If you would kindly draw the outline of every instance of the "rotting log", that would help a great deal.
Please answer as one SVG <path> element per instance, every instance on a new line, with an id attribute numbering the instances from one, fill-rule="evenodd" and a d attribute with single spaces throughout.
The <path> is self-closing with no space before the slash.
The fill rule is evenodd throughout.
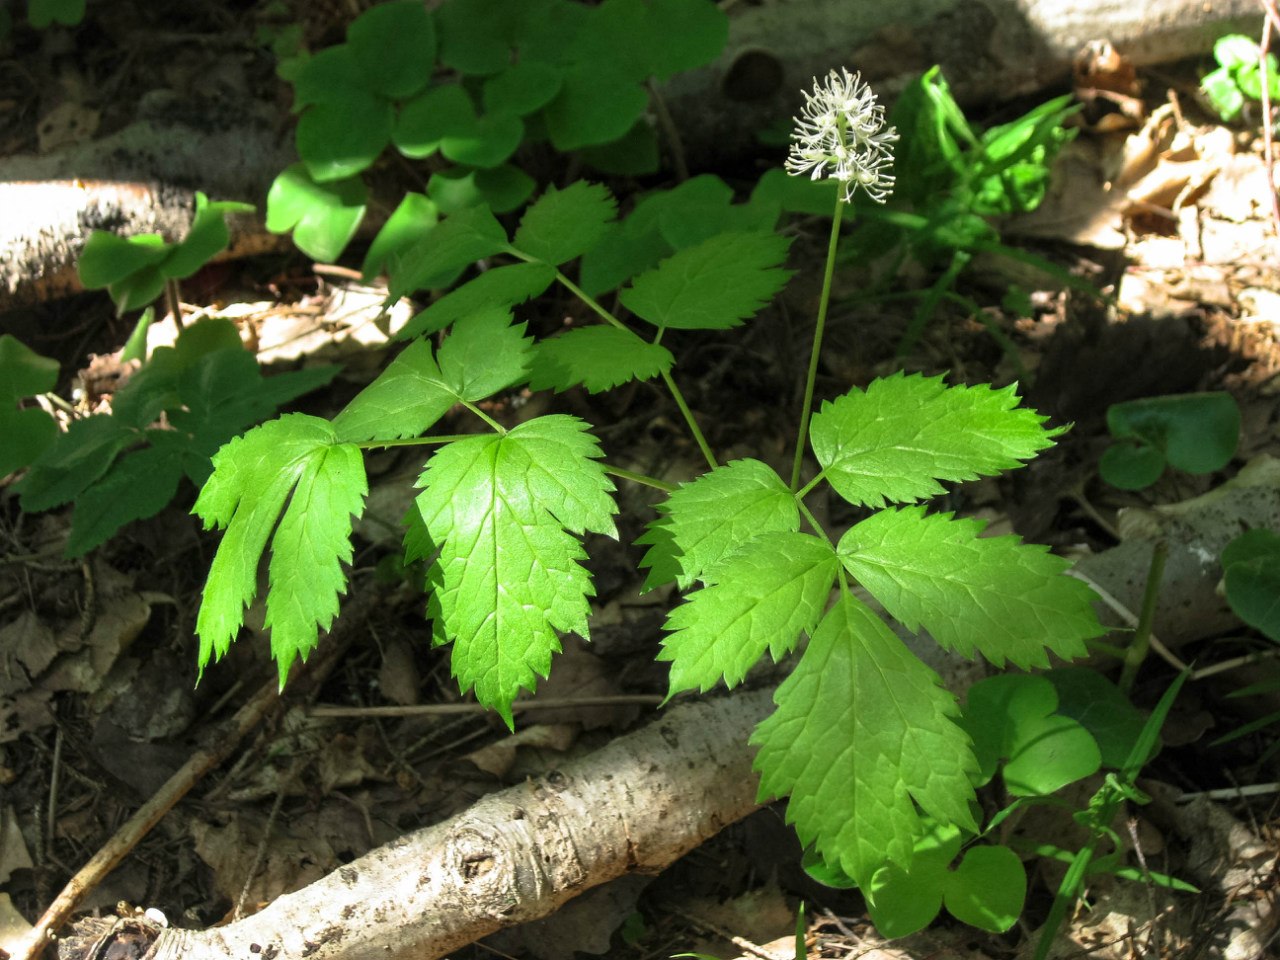
<path id="1" fill-rule="evenodd" d="M 1229 31 L 1257 35 L 1262 20 L 1257 0 L 981 0 L 899 0 L 893 4 L 839 0 L 767 0 L 757 5 L 733 5 L 726 53 L 714 65 L 673 79 L 664 93 L 693 170 L 706 170 L 756 151 L 755 133 L 794 115 L 813 78 L 841 65 L 861 72 L 887 101 L 916 74 L 939 63 L 962 104 L 1033 93 L 1066 79 L 1075 53 L 1090 39 L 1108 39 L 1137 66 L 1163 63 L 1210 51 L 1214 39 Z M 294 159 L 290 119 L 279 104 L 221 104 L 212 123 L 209 110 L 187 104 L 188 118 L 175 120 L 185 105 L 176 102 L 167 116 L 144 119 L 110 137 L 46 156 L 0 158 L 0 312 L 80 289 L 73 268 L 87 234 L 98 227 L 128 234 L 153 231 L 177 238 L 189 226 L 197 188 L 218 200 L 244 200 L 263 208 L 269 182 Z M 265 233 L 260 218 L 246 218 L 235 227 L 232 255 L 258 252 L 288 242 Z M 63 181 L 56 191 L 38 181 Z"/>

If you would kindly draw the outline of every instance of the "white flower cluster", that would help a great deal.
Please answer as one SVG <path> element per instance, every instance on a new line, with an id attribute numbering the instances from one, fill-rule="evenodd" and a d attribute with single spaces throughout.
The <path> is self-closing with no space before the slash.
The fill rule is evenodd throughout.
<path id="1" fill-rule="evenodd" d="M 800 117 L 795 118 L 796 127 L 785 169 L 792 175 L 810 173 L 814 181 L 827 175 L 843 184 L 843 200 L 850 203 L 856 190 L 861 187 L 875 202 L 883 202 L 892 190 L 895 178 L 888 172 L 893 160 L 891 145 L 899 139 L 895 128 L 884 129 L 884 110 L 860 76 L 842 68 L 840 72 L 832 71 L 823 85 L 815 78 L 813 95 L 805 93 L 806 104 Z"/>

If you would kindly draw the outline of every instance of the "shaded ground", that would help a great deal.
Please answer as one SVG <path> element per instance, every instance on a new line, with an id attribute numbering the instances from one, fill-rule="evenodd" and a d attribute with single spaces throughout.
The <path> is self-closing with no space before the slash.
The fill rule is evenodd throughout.
<path id="1" fill-rule="evenodd" d="M 1078 555 L 1114 545 L 1121 508 L 1181 501 L 1215 488 L 1255 456 L 1277 450 L 1277 247 L 1256 138 L 1206 122 L 1195 106 L 1191 71 L 1147 78 L 1146 99 L 1119 130 L 1088 129 L 1060 160 L 1058 192 L 1039 212 L 1009 226 L 1006 239 L 1053 259 L 1116 298 L 1114 307 L 1066 292 L 1004 262 L 977 262 L 962 291 L 985 307 L 980 319 L 946 304 L 905 366 L 972 382 L 1009 383 L 1021 368 L 1029 402 L 1074 429 L 1050 455 L 1010 478 L 957 487 L 945 505 Z M 359 531 L 350 592 L 359 609 L 333 641 L 347 648 L 307 700 L 289 700 L 241 750 L 183 801 L 83 905 L 109 914 L 120 902 L 161 909 L 175 925 L 208 926 L 255 908 L 414 828 L 446 818 L 488 792 L 599 744 L 655 709 L 621 697 L 665 694 L 665 667 L 653 661 L 668 595 L 639 595 L 633 542 L 646 518 L 644 493 L 624 489 L 621 544 L 599 538 L 588 544 L 598 592 L 591 645 L 570 639 L 538 698 L 604 698 L 593 706 L 530 712 L 514 738 L 483 712 L 398 719 L 327 716 L 311 707 L 457 704 L 445 651 L 430 648 L 421 595 L 387 569 L 422 454 L 388 452 L 370 458 L 371 504 Z M 0 884 L 0 907 L 31 919 L 216 726 L 274 674 L 260 620 L 196 686 L 194 617 L 214 543 L 188 514 L 193 490 L 154 520 L 133 525 L 83 563 L 61 560 L 65 514 L 23 515 L 7 490 L 0 507 Z M 764 809 L 658 877 L 627 880 L 590 893 L 554 920 L 493 937 L 469 955 L 567 957 L 573 951 L 653 958 L 685 950 L 788 957 L 798 901 L 807 902 L 811 956 L 855 956 L 877 943 L 855 894 L 822 889 L 797 869 L 799 847 L 777 808 Z M 61 49 L 53 35 L 1 65 L 0 152 L 31 152 L 128 122 L 127 105 L 152 88 L 151 63 L 179 98 L 216 80 L 230 99 L 273 80 L 266 55 L 252 49 L 176 62 L 165 56 L 183 37 L 220 35 L 253 5 L 179 5 L 189 16 L 178 35 L 141 21 L 137 7 L 121 3 L 91 51 Z M 818 221 L 796 225 L 795 277 L 780 302 L 735 337 L 690 337 L 675 346 L 687 397 L 725 460 L 749 451 L 780 464 L 791 441 L 827 229 Z M 266 364 L 292 365 L 337 357 L 347 369 L 335 386 L 300 405 L 316 415 L 332 415 L 378 367 L 361 349 L 386 339 L 375 319 L 383 293 L 316 272 L 298 254 L 209 269 L 183 292 L 196 307 L 235 316 Z M 1210 389 L 1231 389 L 1244 412 L 1238 457 L 1221 475 L 1169 478 L 1142 494 L 1119 494 L 1096 479 L 1108 404 L 1137 397 Z M 1277 780 L 1269 730 L 1219 747 L 1209 741 L 1276 706 L 1224 695 L 1275 674 L 1264 664 L 1189 687 L 1165 733 L 1169 747 L 1149 772 L 1186 793 Z M 505 421 L 563 408 L 599 425 L 604 446 L 630 468 L 677 480 L 700 461 L 665 394 L 644 384 L 603 395 L 509 396 L 492 411 Z M 864 277 L 844 271 L 819 392 L 827 397 L 890 370 L 910 305 L 852 303 Z M 75 371 L 118 348 L 129 332 L 102 296 L 84 296 L 11 319 L 33 348 Z M 1025 927 L 1002 937 L 940 927 L 937 950 L 1012 957 L 1043 918 L 1057 872 L 1035 868 Z M 1170 909 L 1212 931 L 1222 900 L 1159 893 L 1156 912 L 1170 948 L 1193 956 L 1192 930 L 1171 920 Z M 1214 663 L 1261 647 L 1244 627 L 1200 639 L 1181 656 Z M 1261 840 L 1274 845 L 1276 802 L 1268 795 L 1224 802 Z M 1147 849 L 1177 865 L 1179 841 L 1154 818 L 1141 819 Z M 544 299 L 527 318 L 545 333 L 582 308 Z M 1153 660 L 1136 692 L 1139 706 L 1151 707 L 1173 670 Z M 1024 315 L 999 306 L 1011 283 L 1029 290 L 1033 310 Z M 1128 135 L 1153 144 L 1145 159 L 1116 167 Z M 342 17 L 308 11 L 312 42 Z M 1125 945 L 1150 933 L 1116 923 L 1109 936 Z M 1001 350 L 993 326 L 1016 348 Z"/>

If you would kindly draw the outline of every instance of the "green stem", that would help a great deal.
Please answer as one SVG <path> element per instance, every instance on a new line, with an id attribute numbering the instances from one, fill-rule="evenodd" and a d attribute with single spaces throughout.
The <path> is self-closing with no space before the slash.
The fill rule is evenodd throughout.
<path id="1" fill-rule="evenodd" d="M 359 442 L 353 444 L 359 449 L 368 450 L 407 446 L 445 444 L 475 436 L 477 434 L 464 434 L 460 435 L 443 435 L 384 440 L 375 440 Z"/>
<path id="2" fill-rule="evenodd" d="M 604 469 L 607 474 L 623 479 L 667 492 L 672 492 L 677 489 L 677 485 L 652 477 L 626 470 L 626 469 L 605 464 Z"/>
<path id="3" fill-rule="evenodd" d="M 829 240 L 827 257 L 811 355 L 808 369 L 792 469 L 790 486 L 793 491 L 798 489 L 801 469 L 808 431 L 819 359 L 824 335 L 840 228 L 844 210 L 843 200 L 837 199 Z"/>
<path id="4" fill-rule="evenodd" d="M 802 515 L 817 535 L 827 542 L 834 550 L 835 545 L 826 531 L 813 515 L 806 505 L 797 497 L 797 504 Z"/>
<path id="5" fill-rule="evenodd" d="M 1167 541 L 1158 540 L 1154 546 L 1138 623 L 1125 655 L 1125 659 L 1118 685 L 1123 693 L 1129 695 L 1138 671 L 1148 652 L 1159 592 L 1168 551 Z"/>
<path id="6" fill-rule="evenodd" d="M 508 431 L 505 427 L 486 413 L 474 403 L 466 401 L 461 401 L 461 404 L 483 420 L 497 432 L 501 435 L 505 435 Z"/>
<path id="7" fill-rule="evenodd" d="M 663 371 L 661 375 L 692 433 L 696 442 L 713 471 L 719 465 L 713 453 L 696 421 L 681 392 L 668 371 Z"/>
<path id="8" fill-rule="evenodd" d="M 164 285 L 164 294 L 167 308 L 173 317 L 176 329 L 180 332 L 185 328 L 181 310 L 179 285 L 176 279 L 166 278 Z"/>
<path id="9" fill-rule="evenodd" d="M 561 271 L 556 270 L 556 280 L 577 297 L 603 320 L 619 329 L 630 332 L 630 329 L 594 299 L 564 275 Z"/>
<path id="10" fill-rule="evenodd" d="M 895 354 L 896 358 L 900 360 L 906 357 L 915 346 L 928 322 L 936 312 L 937 306 L 953 285 L 960 273 L 971 260 L 971 254 L 962 250 L 955 250 L 948 268 L 929 289 L 928 293 L 921 302 L 900 341 Z"/>

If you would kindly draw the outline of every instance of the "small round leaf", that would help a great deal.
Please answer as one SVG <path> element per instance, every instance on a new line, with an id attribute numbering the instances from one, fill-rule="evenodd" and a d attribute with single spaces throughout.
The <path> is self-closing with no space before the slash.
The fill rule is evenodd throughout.
<path id="1" fill-rule="evenodd" d="M 956 918 L 969 925 L 1001 934 L 1014 925 L 1022 911 L 1026 893 L 1026 877 L 1025 870 L 1017 854 L 1006 846 L 975 846 L 968 851 L 959 866 L 948 878 L 945 895 L 945 907 Z"/>
<path id="2" fill-rule="evenodd" d="M 354 20 L 348 30 L 348 41 L 356 67 L 367 90 L 394 99 L 410 96 L 421 90 L 429 81 L 436 57 L 435 27 L 421 0 L 395 0 L 371 8 Z"/>
<path id="3" fill-rule="evenodd" d="M 1100 461 L 1099 468 L 1102 478 L 1111 485 L 1124 490 L 1140 490 L 1154 483 L 1164 471 L 1166 464 L 1165 456 L 1159 449 L 1146 444 L 1123 441 L 1114 444 L 1105 451 Z"/>

